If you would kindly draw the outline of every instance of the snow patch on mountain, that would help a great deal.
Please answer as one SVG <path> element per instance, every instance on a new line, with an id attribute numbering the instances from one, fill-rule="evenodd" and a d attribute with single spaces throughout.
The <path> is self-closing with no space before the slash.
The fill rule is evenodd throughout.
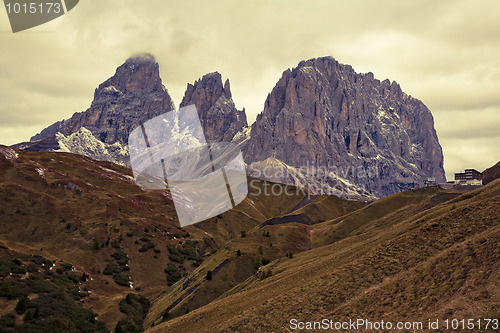
<path id="1" fill-rule="evenodd" d="M 247 126 L 237 133 L 235 135 L 232 140 L 232 142 L 238 145 L 240 145 L 246 142 L 250 139 L 251 126 Z"/>
<path id="2" fill-rule="evenodd" d="M 128 147 L 122 145 L 118 142 L 111 144 L 106 144 L 95 137 L 92 132 L 84 127 L 81 127 L 78 131 L 66 136 L 59 132 L 56 134 L 56 138 L 59 145 L 59 152 L 69 152 L 87 156 L 93 159 L 110 161 L 111 162 L 122 165 L 126 165 L 128 158 Z"/>
<path id="3" fill-rule="evenodd" d="M 329 170 L 326 168 L 319 168 L 312 166 L 293 167 L 271 156 L 265 160 L 253 163 L 247 166 L 247 174 L 253 177 L 279 183 L 295 186 L 302 189 L 307 192 L 316 195 L 334 195 L 343 198 L 364 201 L 370 201 L 378 199 L 377 197 L 367 191 L 362 187 L 354 184 L 348 180 L 342 177 L 342 173 L 347 173 L 354 172 L 354 170 Z"/>

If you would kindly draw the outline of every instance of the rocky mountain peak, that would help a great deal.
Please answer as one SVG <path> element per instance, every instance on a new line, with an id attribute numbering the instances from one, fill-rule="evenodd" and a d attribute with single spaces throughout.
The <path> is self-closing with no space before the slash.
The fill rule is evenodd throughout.
<path id="1" fill-rule="evenodd" d="M 107 94 L 118 94 L 136 91 L 151 92 L 163 90 L 162 82 L 159 73 L 159 65 L 151 54 L 144 53 L 128 58 L 123 64 L 116 69 L 115 75 L 98 86 L 93 97 L 96 98 L 102 93 Z"/>
<path id="2" fill-rule="evenodd" d="M 245 162 L 263 161 L 272 156 L 293 167 L 309 166 L 322 167 L 338 171 L 348 181 L 363 187 L 380 197 L 406 189 L 408 184 L 421 183 L 424 178 L 432 177 L 444 182 L 443 157 L 434 127 L 432 114 L 422 102 L 405 94 L 397 83 L 389 80 L 380 81 L 371 73 L 364 74 L 356 73 L 351 66 L 341 64 L 331 57 L 323 57 L 300 62 L 296 68 L 285 70 L 266 100 L 263 111 L 253 125 L 245 156 Z M 365 175 L 368 168 L 376 170 L 376 174 L 360 180 L 358 174 Z"/>
<path id="3" fill-rule="evenodd" d="M 230 89 L 229 78 L 223 83 L 221 74 L 217 72 L 213 72 L 205 75 L 200 79 L 196 80 L 193 84 L 188 84 L 182 101 L 180 107 L 186 106 L 194 104 L 196 106 L 205 135 L 206 139 L 210 141 L 231 141 L 237 133 L 247 126 L 247 122 L 246 115 L 244 110 L 240 111 L 236 109 Z"/>
<path id="4" fill-rule="evenodd" d="M 40 133 L 31 138 L 31 144 L 23 144 L 23 147 L 35 146 L 40 147 L 50 147 L 50 150 L 65 150 L 64 143 L 59 139 L 58 132 L 67 138 L 84 128 L 89 131 L 95 138 L 86 143 L 91 146 L 101 146 L 95 142 L 99 141 L 109 147 L 116 144 L 120 146 L 114 149 L 121 152 L 127 142 L 129 133 L 138 125 L 159 115 L 174 109 L 174 105 L 168 92 L 162 83 L 159 73 L 159 65 L 151 54 L 139 54 L 128 59 L 117 68 L 114 75 L 99 85 L 95 91 L 94 98 L 89 108 L 83 112 L 76 113 L 69 119 L 57 122 L 45 129 Z M 126 163 L 128 158 L 121 153 L 107 158 L 113 162 Z M 100 155 L 88 154 L 91 157 L 105 159 Z M 68 151 L 79 152 L 77 148 L 72 148 Z M 80 140 L 80 145 L 85 145 L 85 140 Z M 41 140 L 47 141 L 42 143 L 36 143 Z"/>
<path id="5" fill-rule="evenodd" d="M 227 99 L 232 98 L 232 94 L 230 90 L 230 84 L 229 79 L 226 79 L 225 83 L 224 84 L 224 93 Z"/>
<path id="6" fill-rule="evenodd" d="M 217 72 L 213 72 L 205 75 L 200 79 L 196 80 L 193 84 L 188 83 L 184 97 L 181 103 L 181 107 L 193 104 L 195 104 L 198 110 L 208 110 L 215 105 L 217 101 L 223 94 L 225 98 L 231 98 L 230 86 L 229 85 L 229 80 L 227 79 L 225 84 L 223 87 L 221 74 Z"/>

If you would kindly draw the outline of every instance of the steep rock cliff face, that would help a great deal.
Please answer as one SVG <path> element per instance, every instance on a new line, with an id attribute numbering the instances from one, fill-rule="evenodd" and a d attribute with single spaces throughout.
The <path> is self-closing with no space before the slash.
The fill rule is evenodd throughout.
<path id="1" fill-rule="evenodd" d="M 236 134 L 244 129 L 247 125 L 245 110 L 240 111 L 236 109 L 235 105 L 232 99 L 229 80 L 225 81 L 223 86 L 222 79 L 219 73 L 216 72 L 207 74 L 193 84 L 188 84 L 184 97 L 179 107 L 187 106 L 193 104 L 196 106 L 207 141 L 223 141 L 228 142 L 232 141 Z"/>
<path id="2" fill-rule="evenodd" d="M 73 135 L 83 129 L 87 130 L 85 137 L 90 138 L 89 145 L 95 146 L 100 140 L 106 148 L 117 145 L 126 149 L 128 136 L 132 129 L 143 122 L 156 116 L 174 109 L 174 105 L 167 89 L 163 86 L 159 73 L 159 66 L 154 57 L 148 54 L 142 54 L 128 59 L 122 65 L 117 68 L 115 75 L 99 85 L 94 94 L 94 98 L 89 108 L 84 112 L 76 113 L 69 119 L 57 122 L 31 138 L 31 142 L 19 145 L 19 147 L 36 150 L 68 150 L 74 152 L 80 152 L 82 147 L 74 147 L 66 145 L 61 147 L 55 134 L 59 133 L 67 137 Z M 106 159 L 111 161 L 125 163 L 128 156 L 119 148 L 120 154 L 89 156 L 100 159 Z M 80 145 L 87 144 L 80 140 Z M 53 143 L 52 145 L 44 144 L 47 142 Z M 92 135 L 88 135 L 88 130 Z M 94 136 L 96 140 L 90 136 Z"/>
<path id="3" fill-rule="evenodd" d="M 404 93 L 396 82 L 376 80 L 372 73 L 358 75 L 351 66 L 340 64 L 330 56 L 301 62 L 295 69 L 285 71 L 267 99 L 263 110 L 252 127 L 249 141 L 245 151 L 246 163 L 265 160 L 272 157 L 294 167 L 309 167 L 324 168 L 380 197 L 405 189 L 429 177 L 435 177 L 437 181 L 444 181 L 443 156 L 434 127 L 432 114 L 422 102 Z"/>

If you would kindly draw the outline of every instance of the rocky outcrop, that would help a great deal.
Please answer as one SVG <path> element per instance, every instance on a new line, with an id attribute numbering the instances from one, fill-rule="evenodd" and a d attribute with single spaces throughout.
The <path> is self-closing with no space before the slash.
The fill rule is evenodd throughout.
<path id="1" fill-rule="evenodd" d="M 31 142 L 17 146 L 34 150 L 58 150 L 56 134 L 59 133 L 66 137 L 78 132 L 84 127 L 87 131 L 79 138 L 90 138 L 88 144 L 93 147 L 102 146 L 88 136 L 88 131 L 108 148 L 112 146 L 119 154 L 107 157 L 105 155 L 91 156 L 95 158 L 126 162 L 127 156 L 123 157 L 123 151 L 127 144 L 128 136 L 132 129 L 143 122 L 156 116 L 174 109 L 174 105 L 167 89 L 163 86 L 159 73 L 159 65 L 151 54 L 142 54 L 130 58 L 117 68 L 115 75 L 99 85 L 94 94 L 94 98 L 89 108 L 84 112 L 76 113 L 69 119 L 58 122 L 50 126 L 38 134 L 31 138 Z M 83 147 L 69 146 L 75 148 L 75 153 L 82 151 Z M 60 150 L 65 149 L 59 145 Z"/>
<path id="2" fill-rule="evenodd" d="M 244 129 L 247 125 L 245 110 L 240 111 L 236 109 L 235 105 L 232 99 L 229 80 L 225 81 L 223 86 L 222 79 L 219 73 L 216 72 L 207 74 L 193 84 L 188 84 L 184 97 L 179 107 L 187 106 L 194 104 L 197 109 L 204 132 L 205 138 L 209 141 L 223 141 L 228 142 L 232 141 L 236 134 Z"/>
<path id="3" fill-rule="evenodd" d="M 340 64 L 330 56 L 301 62 L 295 69 L 285 71 L 266 100 L 263 110 L 252 127 L 249 141 L 245 151 L 245 159 L 247 163 L 265 160 L 272 157 L 294 167 L 324 168 L 380 197 L 406 189 L 429 177 L 435 177 L 437 181 L 444 181 L 443 158 L 430 111 L 422 102 L 404 93 L 396 82 L 376 80 L 372 73 L 357 74 L 351 66 Z"/>

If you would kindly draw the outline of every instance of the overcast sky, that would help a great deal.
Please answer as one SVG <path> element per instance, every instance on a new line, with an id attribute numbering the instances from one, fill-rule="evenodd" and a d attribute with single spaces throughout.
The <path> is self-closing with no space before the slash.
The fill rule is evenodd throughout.
<path id="1" fill-rule="evenodd" d="M 113 74 L 116 68 L 130 56 L 140 52 L 153 53 L 160 65 L 161 78 L 178 106 L 187 85 L 208 72 L 218 71 L 230 80 L 234 100 L 238 109 L 246 108 L 250 124 L 262 110 L 265 99 L 285 69 L 295 67 L 301 60 L 328 55 L 343 63 L 350 64 L 358 72 L 373 72 L 377 78 L 397 81 L 405 92 L 423 101 L 434 115 L 435 125 L 445 156 L 445 167 L 448 179 L 464 168 L 475 168 L 481 171 L 500 160 L 500 7 L 497 0 L 485 1 L 479 0 L 355 1 L 230 0 L 226 1 L 104 0 L 82 0 L 73 10 L 58 19 L 33 29 L 12 34 L 5 10 L 0 11 L 0 144 L 10 144 L 25 141 L 48 125 L 89 107 L 95 87 Z"/>

